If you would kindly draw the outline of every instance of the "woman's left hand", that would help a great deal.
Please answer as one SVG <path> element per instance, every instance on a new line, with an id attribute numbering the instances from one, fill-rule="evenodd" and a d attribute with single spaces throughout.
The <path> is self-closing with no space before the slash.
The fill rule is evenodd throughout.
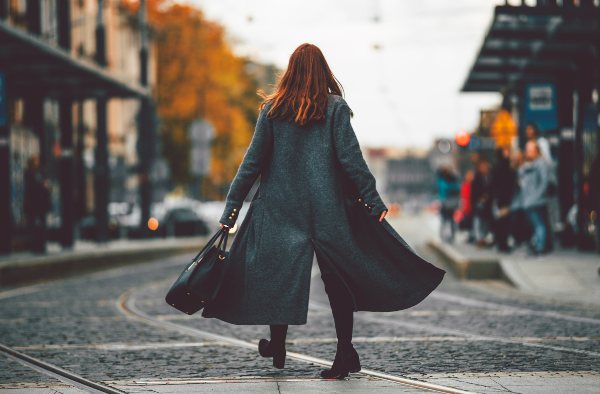
<path id="1" fill-rule="evenodd" d="M 382 211 L 381 216 L 380 214 L 379 222 L 382 222 L 388 211 L 389 210 L 386 210 Z"/>

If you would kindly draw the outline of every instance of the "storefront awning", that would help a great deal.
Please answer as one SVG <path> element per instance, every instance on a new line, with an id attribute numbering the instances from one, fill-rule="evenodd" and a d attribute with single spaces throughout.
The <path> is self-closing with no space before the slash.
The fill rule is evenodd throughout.
<path id="1" fill-rule="evenodd" d="M 5 74 L 9 97 L 21 97 L 35 95 L 40 95 L 48 97 L 64 97 L 91 98 L 100 96 L 113 97 L 141 97 L 149 95 L 149 90 L 139 85 L 124 81 L 116 76 L 108 70 L 90 61 L 75 58 L 66 51 L 50 44 L 35 36 L 11 26 L 5 22 L 0 22 L 0 70 Z"/>
<path id="2" fill-rule="evenodd" d="M 473 65 L 461 90 L 463 92 L 505 92 L 524 80 L 576 73 L 578 62 L 600 56 L 596 51 L 600 40 L 600 7 L 576 7 L 554 6 L 535 7 L 523 6 L 496 6 L 493 20 Z"/>

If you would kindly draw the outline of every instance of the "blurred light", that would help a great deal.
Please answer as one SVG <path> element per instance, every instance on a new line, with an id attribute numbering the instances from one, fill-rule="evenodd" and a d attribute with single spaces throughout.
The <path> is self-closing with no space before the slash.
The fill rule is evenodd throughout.
<path id="1" fill-rule="evenodd" d="M 159 222 L 156 218 L 152 217 L 150 217 L 147 223 L 148 229 L 152 231 L 156 231 L 157 230 L 159 226 Z"/>
<path id="2" fill-rule="evenodd" d="M 458 132 L 455 136 L 455 141 L 458 146 L 463 147 L 467 147 L 469 144 L 471 137 L 469 133 L 467 132 Z"/>

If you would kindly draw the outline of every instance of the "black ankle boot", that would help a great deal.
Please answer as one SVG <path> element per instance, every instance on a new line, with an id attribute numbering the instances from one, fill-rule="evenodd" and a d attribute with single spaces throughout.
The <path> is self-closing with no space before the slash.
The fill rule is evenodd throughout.
<path id="1" fill-rule="evenodd" d="M 357 372 L 361 370 L 360 360 L 358 354 L 351 344 L 344 346 L 338 346 L 334 360 L 331 368 L 329 369 L 322 370 L 320 374 L 322 378 L 329 378 L 344 379 L 351 372 Z"/>
<path id="2" fill-rule="evenodd" d="M 258 346 L 259 354 L 263 357 L 273 357 L 273 366 L 280 369 L 284 368 L 286 356 L 286 351 L 285 346 L 278 348 L 276 348 L 270 344 L 272 342 L 266 339 L 260 339 Z"/>
<path id="3" fill-rule="evenodd" d="M 273 366 L 280 369 L 284 368 L 286 355 L 285 340 L 287 332 L 287 325 L 270 325 L 271 333 L 271 340 L 263 339 L 260 340 L 258 346 L 259 354 L 264 357 L 273 357 Z"/>

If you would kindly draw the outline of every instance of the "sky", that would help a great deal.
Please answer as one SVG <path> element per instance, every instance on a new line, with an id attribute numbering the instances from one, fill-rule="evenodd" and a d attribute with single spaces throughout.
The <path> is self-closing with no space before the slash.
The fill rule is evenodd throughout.
<path id="1" fill-rule="evenodd" d="M 352 124 L 361 145 L 373 147 L 428 148 L 436 137 L 452 137 L 457 131 L 472 130 L 477 126 L 480 110 L 500 105 L 500 94 L 460 93 L 460 89 L 475 58 L 492 18 L 494 6 L 505 1 L 492 0 L 189 0 L 200 7 L 209 18 L 225 26 L 229 40 L 236 52 L 261 62 L 272 63 L 285 70 L 290 55 L 298 45 L 308 41 L 321 48 L 333 72 L 344 87 L 345 98 L 354 113 Z"/>

